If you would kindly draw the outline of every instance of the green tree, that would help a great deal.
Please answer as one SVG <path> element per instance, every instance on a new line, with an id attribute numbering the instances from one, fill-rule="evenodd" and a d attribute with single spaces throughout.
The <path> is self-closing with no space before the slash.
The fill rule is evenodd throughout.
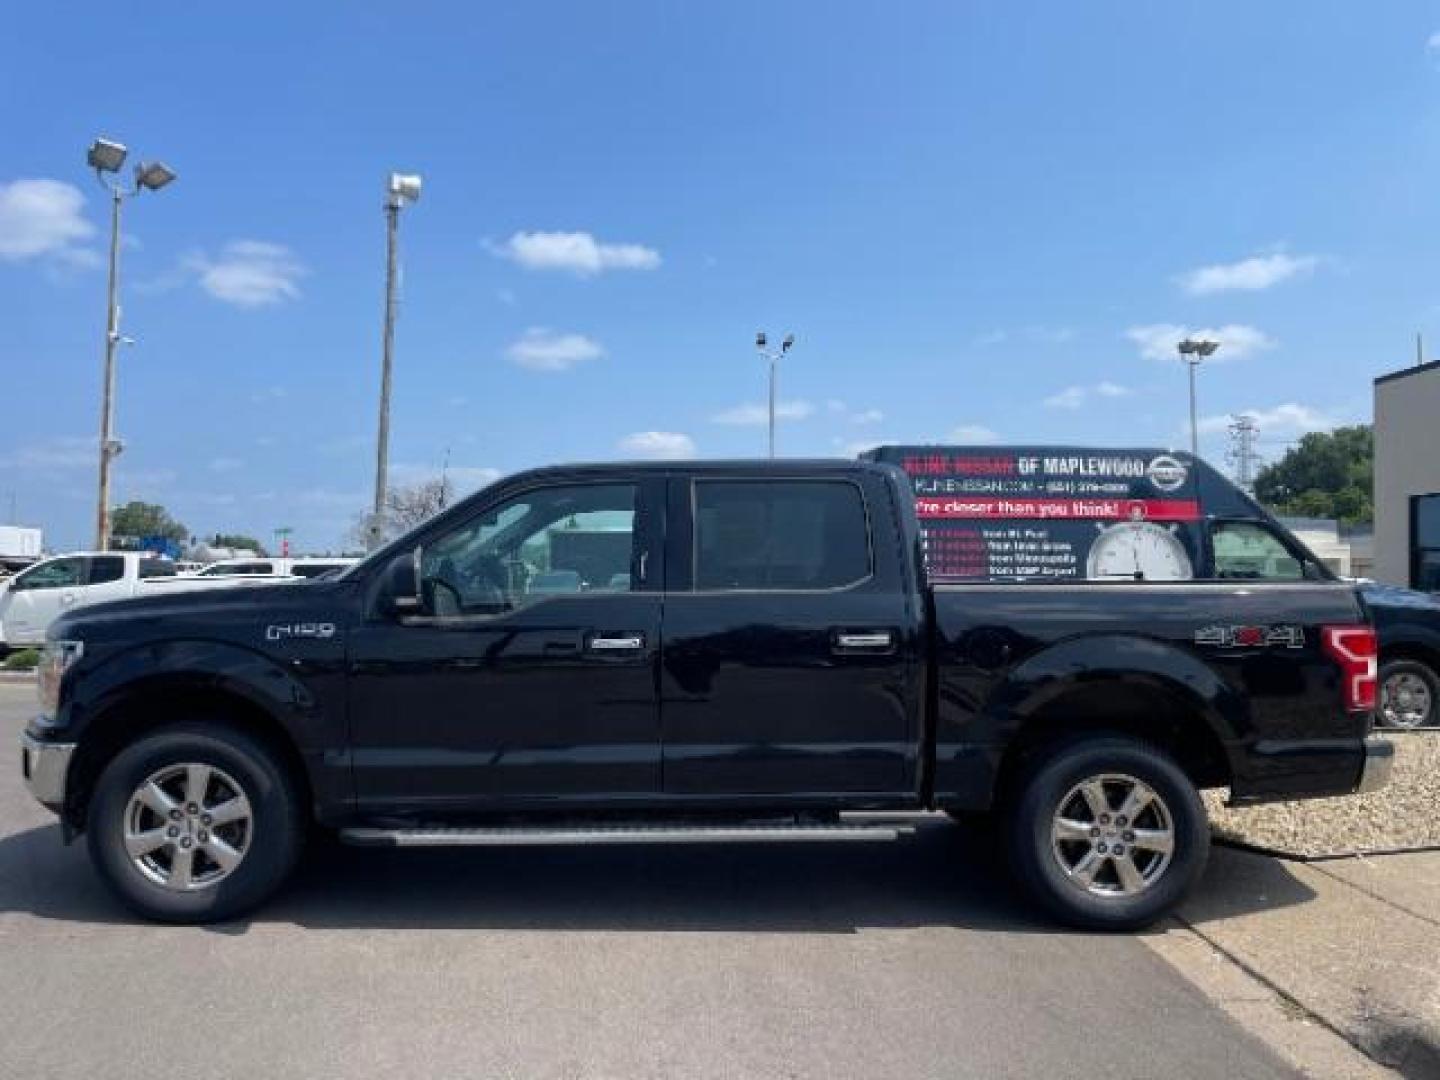
<path id="1" fill-rule="evenodd" d="M 1370 523 L 1373 519 L 1373 431 L 1370 425 L 1355 425 L 1306 435 L 1277 462 L 1261 469 L 1255 480 L 1255 496 L 1275 513 L 1292 516 L 1335 518 L 1346 524 Z"/>
<path id="2" fill-rule="evenodd" d="M 111 533 L 117 537 L 164 537 L 183 545 L 189 538 L 189 531 L 183 524 L 172 518 L 163 506 L 139 501 L 132 501 L 113 510 L 111 516 Z"/>
<path id="3" fill-rule="evenodd" d="M 213 546 L 220 547 L 250 550 L 262 555 L 268 554 L 265 548 L 258 540 L 243 534 L 215 534 L 212 541 Z"/>

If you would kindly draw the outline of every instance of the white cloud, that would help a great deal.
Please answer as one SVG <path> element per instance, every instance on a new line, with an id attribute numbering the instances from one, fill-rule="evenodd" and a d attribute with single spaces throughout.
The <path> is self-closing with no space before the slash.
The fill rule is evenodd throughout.
<path id="1" fill-rule="evenodd" d="M 1143 358 L 1159 360 L 1178 360 L 1176 348 L 1179 342 L 1186 338 L 1215 340 L 1221 345 L 1211 360 L 1233 360 L 1274 347 L 1276 342 L 1261 330 L 1247 325 L 1230 324 L 1217 328 L 1192 328 L 1182 325 L 1163 323 L 1135 326 L 1126 330 L 1123 335 L 1137 345 Z"/>
<path id="2" fill-rule="evenodd" d="M 948 437 L 953 442 L 963 444 L 985 444 L 997 442 L 1000 438 L 995 431 L 983 425 L 969 424 L 962 424 L 951 430 Z"/>
<path id="3" fill-rule="evenodd" d="M 854 458 L 881 445 L 892 445 L 903 444 L 905 440 L 901 440 L 877 437 L 863 440 L 848 441 L 836 438 L 833 444 L 837 446 L 839 456 L 847 458 Z"/>
<path id="4" fill-rule="evenodd" d="M 1071 386 L 1043 399 L 1042 403 L 1045 407 L 1071 410 L 1078 409 L 1084 404 L 1088 393 L 1083 386 Z"/>
<path id="5" fill-rule="evenodd" d="M 1329 430 L 1343 423 L 1342 419 L 1310 406 L 1289 401 L 1269 409 L 1245 409 L 1233 414 L 1215 415 L 1202 418 L 1197 425 L 1201 432 L 1211 433 L 1224 432 L 1240 413 L 1248 414 L 1263 433 L 1300 434 L 1307 432 Z"/>
<path id="6" fill-rule="evenodd" d="M 85 198 L 78 188 L 68 183 L 46 179 L 20 179 L 0 186 L 0 260 L 17 262 L 35 258 L 46 258 L 64 266 L 83 267 L 98 265 L 101 259 L 94 251 L 78 245 L 94 234 L 95 229 L 81 214 Z"/>
<path id="7" fill-rule="evenodd" d="M 1193 295 L 1203 295 L 1232 290 L 1257 291 L 1267 289 L 1291 278 L 1307 275 L 1320 263 L 1319 256 L 1273 253 L 1254 256 L 1231 263 L 1204 266 L 1180 275 L 1177 280 L 1184 290 Z"/>
<path id="8" fill-rule="evenodd" d="M 506 288 L 501 288 L 496 291 L 496 298 L 502 305 L 513 307 L 517 305 L 518 301 L 517 296 L 513 290 Z"/>
<path id="9" fill-rule="evenodd" d="M 674 432 L 654 431 L 643 431 L 630 434 L 619 441 L 618 447 L 622 452 L 643 458 L 660 459 L 688 458 L 695 456 L 696 448 L 694 440 L 687 434 Z"/>
<path id="10" fill-rule="evenodd" d="M 853 423 L 864 425 L 879 423 L 885 419 L 885 414 L 879 409 L 872 408 L 853 412 L 849 418 Z"/>
<path id="11" fill-rule="evenodd" d="M 1129 395 L 1132 391 L 1127 387 L 1108 381 L 1103 381 L 1092 386 L 1072 385 L 1043 399 L 1041 404 L 1048 408 L 1075 410 L 1080 408 L 1088 402 L 1092 395 L 1104 398 L 1116 398 Z"/>
<path id="12" fill-rule="evenodd" d="M 769 413 L 767 403 L 746 403 L 719 412 L 711 418 L 714 423 L 745 426 L 763 425 L 768 423 Z M 799 420 L 808 418 L 816 411 L 811 401 L 795 400 L 787 402 L 778 402 L 775 411 L 777 421 Z"/>
<path id="13" fill-rule="evenodd" d="M 236 471 L 244 467 L 245 462 L 241 459 L 234 457 L 222 457 L 213 458 L 209 463 L 209 467 L 212 471 L 219 472 L 231 472 Z"/>
<path id="14" fill-rule="evenodd" d="M 1436 31 L 1429 36 L 1426 43 L 1426 50 L 1432 59 L 1440 60 L 1440 31 Z"/>
<path id="15" fill-rule="evenodd" d="M 661 264 L 661 256 L 655 249 L 632 243 L 602 243 L 588 232 L 574 232 L 520 231 L 501 244 L 486 243 L 487 248 L 496 256 L 508 259 L 527 269 L 565 271 L 581 276 L 592 276 L 607 270 L 654 270 Z"/>
<path id="16" fill-rule="evenodd" d="M 0 454 L 0 468 L 20 470 L 24 469 L 51 470 L 98 467 L 98 440 L 93 436 L 63 436 L 47 439 Z"/>
<path id="17" fill-rule="evenodd" d="M 568 371 L 581 363 L 603 357 L 604 349 L 598 342 L 581 334 L 556 332 L 542 327 L 531 327 L 506 349 L 508 357 L 521 366 L 535 371 L 554 372 Z"/>
<path id="18" fill-rule="evenodd" d="M 299 299 L 298 280 L 308 272 L 290 250 L 283 245 L 253 240 L 238 240 L 225 245 L 219 257 L 213 260 L 202 253 L 195 253 L 183 260 L 183 267 L 196 275 L 202 288 L 214 298 L 244 308 L 254 308 Z"/>
<path id="19" fill-rule="evenodd" d="M 407 463 L 395 463 L 389 467 L 388 478 L 392 485 L 407 487 L 437 480 L 443 475 L 453 487 L 457 496 L 466 495 L 497 480 L 502 474 L 497 468 L 450 464 L 443 467 L 437 464 Z"/>
<path id="20" fill-rule="evenodd" d="M 1008 332 L 1002 329 L 996 328 L 978 335 L 973 339 L 975 345 L 985 347 L 1001 344 L 1006 341 L 1009 336 Z"/>

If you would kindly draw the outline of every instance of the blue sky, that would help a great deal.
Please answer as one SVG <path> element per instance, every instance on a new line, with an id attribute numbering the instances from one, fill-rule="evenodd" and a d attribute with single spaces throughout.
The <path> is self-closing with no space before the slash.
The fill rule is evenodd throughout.
<path id="1" fill-rule="evenodd" d="M 390 169 L 423 173 L 424 197 L 402 219 L 404 301 L 398 331 L 392 458 L 401 482 L 436 473 L 446 453 L 462 486 L 536 463 L 654 454 L 745 455 L 764 452 L 764 368 L 750 345 L 756 328 L 800 337 L 781 374 L 781 453 L 835 455 L 873 441 L 1030 441 L 1184 445 L 1185 377 L 1171 344 L 1186 329 L 1215 331 L 1225 344 L 1200 381 L 1205 453 L 1220 458 L 1228 413 L 1254 410 L 1272 458 L 1302 431 L 1369 417 L 1371 377 L 1411 362 L 1416 330 L 1440 344 L 1440 286 L 1432 265 L 1440 216 L 1440 11 L 1421 3 L 765 3 L 202 5 L 18 6 L 7 12 L 0 61 L 0 514 L 44 526 L 52 548 L 90 543 L 104 309 L 104 197 L 82 164 L 90 138 L 105 133 L 176 168 L 178 182 L 127 205 L 122 328 L 138 342 L 121 353 L 117 430 L 126 439 L 115 495 L 163 502 L 197 533 L 295 526 L 302 547 L 337 547 L 370 497 L 378 378 L 384 243 L 381 187 Z"/>

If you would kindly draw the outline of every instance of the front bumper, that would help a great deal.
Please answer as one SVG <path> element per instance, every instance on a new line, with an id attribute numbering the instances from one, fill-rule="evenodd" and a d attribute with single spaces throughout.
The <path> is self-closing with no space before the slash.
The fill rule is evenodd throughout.
<path id="1" fill-rule="evenodd" d="M 58 814 L 64 805 L 69 765 L 77 744 L 40 741 L 27 732 L 21 735 L 21 757 L 22 775 L 32 795 L 43 805 Z"/>
<path id="2" fill-rule="evenodd" d="M 1364 744 L 1364 759 L 1358 785 L 1356 789 L 1357 793 L 1373 792 L 1385 786 L 1389 781 L 1393 765 L 1394 748 L 1392 743 L 1380 738 L 1368 737 Z"/>

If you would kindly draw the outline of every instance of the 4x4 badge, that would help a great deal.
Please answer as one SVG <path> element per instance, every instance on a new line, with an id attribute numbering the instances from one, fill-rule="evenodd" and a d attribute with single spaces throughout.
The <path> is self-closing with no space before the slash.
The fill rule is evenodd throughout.
<path id="1" fill-rule="evenodd" d="M 1274 626 L 1256 625 L 1211 625 L 1196 631 L 1194 636 L 1195 644 L 1222 648 L 1278 646 L 1288 648 L 1301 648 L 1304 644 L 1304 632 L 1302 626 L 1283 624 Z"/>

